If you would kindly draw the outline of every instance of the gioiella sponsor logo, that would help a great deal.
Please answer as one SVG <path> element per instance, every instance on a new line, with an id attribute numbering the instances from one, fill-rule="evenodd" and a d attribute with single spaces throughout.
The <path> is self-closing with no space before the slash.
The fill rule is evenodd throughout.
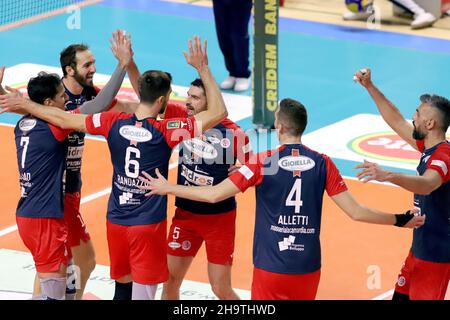
<path id="1" fill-rule="evenodd" d="M 37 123 L 36 119 L 24 118 L 26 119 L 21 120 L 19 124 L 20 131 L 27 132 L 31 130 L 35 127 Z"/>
<path id="2" fill-rule="evenodd" d="M 198 156 L 205 159 L 215 159 L 218 155 L 218 153 L 214 146 L 197 138 L 193 138 L 193 139 L 185 141 L 184 140 L 184 144 L 189 151 Z"/>
<path id="3" fill-rule="evenodd" d="M 152 138 L 152 133 L 145 128 L 127 125 L 122 127 L 121 127 L 119 131 L 120 135 L 126 139 L 131 141 L 144 142 L 150 141 Z"/>
<path id="4" fill-rule="evenodd" d="M 417 164 L 420 157 L 420 153 L 402 139 L 394 132 L 383 132 L 371 134 L 361 136 L 350 141 L 348 145 L 349 149 L 363 156 L 378 159 L 397 162 Z"/>

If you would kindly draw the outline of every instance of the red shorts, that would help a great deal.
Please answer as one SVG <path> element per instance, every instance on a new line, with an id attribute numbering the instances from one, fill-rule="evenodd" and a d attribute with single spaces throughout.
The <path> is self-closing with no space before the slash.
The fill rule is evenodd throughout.
<path id="1" fill-rule="evenodd" d="M 236 209 L 225 213 L 208 215 L 202 214 L 196 214 L 177 208 L 175 212 L 167 241 L 168 249 L 168 254 L 175 256 L 195 256 L 204 241 L 206 249 L 208 262 L 223 265 L 231 265 L 233 260 L 235 232 Z"/>
<path id="2" fill-rule="evenodd" d="M 450 277 L 450 263 L 439 263 L 422 260 L 417 258 L 410 252 L 402 268 L 396 284 L 395 291 L 405 295 L 408 295 L 411 300 L 444 300 Z"/>
<path id="3" fill-rule="evenodd" d="M 158 284 L 168 280 L 167 252 L 166 247 L 166 232 L 167 225 L 166 220 L 159 223 L 146 225 L 126 226 L 115 224 L 107 221 L 107 236 L 111 266 L 110 271 L 111 278 L 116 280 L 130 274 L 135 282 L 146 285 Z"/>
<path id="4" fill-rule="evenodd" d="M 77 193 L 66 193 L 64 199 L 64 220 L 67 224 L 68 230 L 67 244 L 69 248 L 75 247 L 80 245 L 80 241 L 87 242 L 90 240 L 90 236 L 88 232 L 85 224 L 80 213 L 80 202 L 81 198 L 80 193 L 76 192 Z"/>
<path id="5" fill-rule="evenodd" d="M 270 272 L 254 267 L 251 295 L 251 300 L 315 300 L 320 279 L 320 269 L 314 272 L 305 274 L 283 274 Z"/>
<path id="6" fill-rule="evenodd" d="M 61 263 L 67 266 L 68 260 L 68 253 L 66 245 L 67 235 L 67 227 L 63 219 L 51 218 L 30 218 L 17 216 L 16 218 L 19 234 L 25 245 L 30 251 L 34 260 L 37 272 L 42 273 L 49 273 L 56 272 L 60 269 Z"/>

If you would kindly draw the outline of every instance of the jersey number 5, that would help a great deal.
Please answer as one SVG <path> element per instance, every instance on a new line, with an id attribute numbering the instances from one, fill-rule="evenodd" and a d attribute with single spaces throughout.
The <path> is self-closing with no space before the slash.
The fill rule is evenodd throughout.
<path id="1" fill-rule="evenodd" d="M 132 161 L 131 157 L 133 153 L 137 159 L 139 159 L 141 155 L 140 150 L 134 147 L 130 146 L 126 149 L 125 166 L 125 172 L 127 177 L 134 178 L 138 178 L 139 174 L 140 164 L 139 166 L 139 161 L 134 159 Z"/>
<path id="2" fill-rule="evenodd" d="M 301 207 L 303 203 L 301 199 L 301 179 L 296 179 L 294 184 L 286 199 L 285 205 L 288 206 L 294 206 L 295 208 L 295 213 L 298 214 L 300 213 L 300 207 Z"/>

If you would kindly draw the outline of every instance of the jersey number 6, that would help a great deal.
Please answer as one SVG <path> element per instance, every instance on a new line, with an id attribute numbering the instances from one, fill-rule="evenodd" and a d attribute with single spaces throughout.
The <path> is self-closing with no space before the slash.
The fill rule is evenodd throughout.
<path id="1" fill-rule="evenodd" d="M 135 158 L 139 159 L 141 155 L 140 150 L 134 147 L 130 146 L 126 149 L 125 166 L 125 172 L 127 177 L 134 178 L 138 178 L 140 169 L 140 166 L 138 160 L 133 159 L 133 161 L 131 158 L 134 154 Z"/>

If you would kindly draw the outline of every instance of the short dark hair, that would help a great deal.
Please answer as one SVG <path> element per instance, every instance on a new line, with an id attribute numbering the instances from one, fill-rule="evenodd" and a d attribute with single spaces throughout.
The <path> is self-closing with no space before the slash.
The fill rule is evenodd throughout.
<path id="1" fill-rule="evenodd" d="M 201 88 L 205 93 L 205 89 L 203 81 L 199 78 L 197 78 L 191 82 L 191 85 L 194 86 Z"/>
<path id="2" fill-rule="evenodd" d="M 139 94 L 142 102 L 151 104 L 155 102 L 159 97 L 167 95 L 170 89 L 171 85 L 172 77 L 170 73 L 162 71 L 154 70 L 150 70 L 143 73 L 139 79 Z"/>
<path id="3" fill-rule="evenodd" d="M 287 131 L 289 135 L 294 136 L 301 136 L 306 128 L 307 122 L 307 113 L 306 109 L 303 104 L 295 100 L 287 98 L 282 100 L 280 104 L 278 115 L 279 121 L 283 124 Z"/>
<path id="4" fill-rule="evenodd" d="M 440 126 L 444 133 L 446 132 L 450 125 L 450 101 L 446 98 L 438 95 L 430 94 L 423 94 L 420 98 L 421 102 L 424 103 L 428 104 L 433 107 L 435 107 L 438 111 L 439 109 L 440 119 Z"/>
<path id="5" fill-rule="evenodd" d="M 64 76 L 68 75 L 67 74 L 66 67 L 70 66 L 71 67 L 72 67 L 75 71 L 77 62 L 76 60 L 76 56 L 77 52 L 83 52 L 89 50 L 89 46 L 85 44 L 73 44 L 62 50 L 61 54 L 60 52 L 60 63 L 63 73 Z"/>
<path id="6" fill-rule="evenodd" d="M 35 77 L 30 79 L 28 83 L 27 90 L 30 99 L 35 102 L 41 104 L 48 98 L 53 99 L 56 95 L 58 93 L 58 89 L 61 84 L 61 78 L 56 74 L 49 74 L 45 72 L 41 72 Z"/>

